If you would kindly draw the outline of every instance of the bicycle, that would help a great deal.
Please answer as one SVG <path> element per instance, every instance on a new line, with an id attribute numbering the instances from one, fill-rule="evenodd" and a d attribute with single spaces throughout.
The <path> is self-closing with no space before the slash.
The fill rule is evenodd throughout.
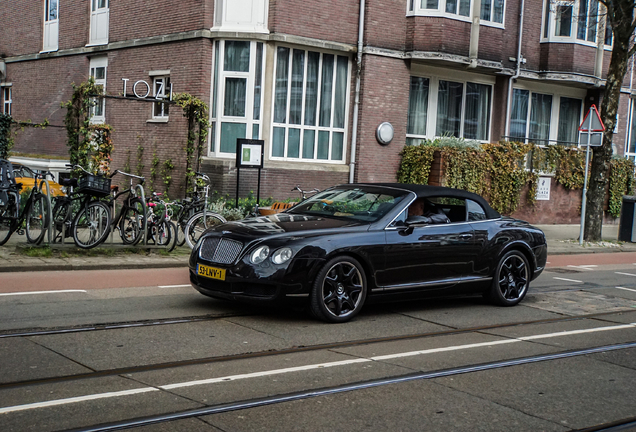
<path id="1" fill-rule="evenodd" d="M 22 211 L 20 212 L 21 197 L 20 192 L 23 184 L 14 182 L 12 163 L 7 160 L 0 159 L 0 245 L 5 244 L 16 230 L 21 236 L 23 226 L 29 243 L 38 245 L 42 242 L 49 223 L 49 216 L 50 202 L 47 195 L 41 192 L 47 175 L 54 176 L 49 172 L 39 173 Z"/>
<path id="2" fill-rule="evenodd" d="M 295 185 L 297 186 L 290 191 L 294 192 L 292 191 L 298 191 L 300 194 L 300 202 L 305 201 L 303 200 L 307 199 L 307 194 L 314 194 L 320 192 L 320 190 L 316 188 L 313 189 L 308 191 L 300 189 L 300 185 Z"/>
<path id="3" fill-rule="evenodd" d="M 66 187 L 68 193 L 64 196 L 57 197 L 52 211 L 54 232 L 53 242 L 63 242 L 64 238 L 72 235 L 75 245 L 86 250 L 97 246 L 105 241 L 109 233 L 111 216 L 109 208 L 100 198 L 109 195 L 110 179 L 92 174 L 79 165 L 66 164 L 68 168 L 81 171 L 86 175 L 79 180 L 75 179 L 62 179 L 60 184 Z"/>
<path id="4" fill-rule="evenodd" d="M 147 239 L 151 241 L 156 245 L 162 246 L 166 246 L 169 252 L 173 250 L 176 246 L 177 240 L 177 230 L 176 226 L 170 219 L 168 204 L 160 198 L 161 193 L 153 193 L 147 204 L 149 210 L 146 222 L 146 231 Z"/>
<path id="5" fill-rule="evenodd" d="M 112 179 L 115 175 L 120 174 L 129 178 L 129 184 L 128 188 L 120 192 L 117 185 L 111 186 L 112 195 L 110 195 L 106 202 L 111 212 L 114 216 L 110 225 L 111 230 L 117 229 L 121 239 L 124 244 L 134 246 L 140 242 L 144 233 L 146 223 L 145 218 L 146 213 L 144 200 L 137 195 L 136 191 L 136 187 L 144 184 L 146 178 L 127 173 L 116 169 L 110 177 Z M 115 201 L 124 195 L 123 203 L 119 211 L 115 214 Z M 133 184 L 134 179 L 139 180 L 139 184 L 135 186 Z"/>
<path id="6" fill-rule="evenodd" d="M 206 184 L 204 187 L 204 199 L 202 211 L 196 213 L 187 220 L 184 231 L 185 241 L 192 250 L 204 231 L 210 228 L 227 222 L 225 218 L 218 214 L 207 210 L 210 184 L 210 180 L 208 176 L 202 173 L 196 172 L 197 178 L 202 179 Z"/>

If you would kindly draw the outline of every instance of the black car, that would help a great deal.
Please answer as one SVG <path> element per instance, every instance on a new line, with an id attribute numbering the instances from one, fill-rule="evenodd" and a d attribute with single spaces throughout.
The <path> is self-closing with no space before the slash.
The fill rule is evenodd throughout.
<path id="1" fill-rule="evenodd" d="M 202 235 L 192 252 L 189 263 L 191 282 L 198 291 L 211 297 L 235 300 L 274 301 L 296 297 L 306 297 L 313 315 L 328 322 L 345 322 L 359 313 L 366 299 L 387 294 L 415 293 L 436 296 L 482 293 L 497 305 L 512 306 L 524 299 L 531 281 L 540 275 L 546 265 L 547 247 L 543 232 L 524 221 L 501 216 L 480 196 L 466 191 L 442 187 L 405 184 L 346 184 L 332 187 L 281 213 L 231 222 L 214 227 Z M 408 215 L 419 201 L 427 208 L 426 214 Z"/>

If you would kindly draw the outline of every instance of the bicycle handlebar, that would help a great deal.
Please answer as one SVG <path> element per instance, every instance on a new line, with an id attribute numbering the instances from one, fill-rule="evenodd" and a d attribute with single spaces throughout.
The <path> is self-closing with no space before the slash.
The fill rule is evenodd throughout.
<path id="1" fill-rule="evenodd" d="M 111 176 L 110 175 L 111 178 L 115 176 L 117 174 L 121 174 L 125 176 L 138 179 L 141 183 L 142 185 L 145 181 L 145 177 L 135 175 L 118 170 L 115 170 Z"/>

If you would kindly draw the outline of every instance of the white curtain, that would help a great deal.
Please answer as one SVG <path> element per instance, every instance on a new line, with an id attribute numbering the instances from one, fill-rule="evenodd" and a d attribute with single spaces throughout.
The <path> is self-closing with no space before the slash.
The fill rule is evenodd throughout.
<path id="1" fill-rule="evenodd" d="M 335 99 L 334 106 L 334 127 L 339 128 L 344 128 L 345 124 L 345 113 L 346 91 L 348 76 L 348 58 L 341 56 L 337 56 L 336 75 L 335 93 L 334 97 Z"/>
<path id="2" fill-rule="evenodd" d="M 509 134 L 511 139 L 525 142 L 526 138 L 527 118 L 528 113 L 529 91 L 518 89 L 513 89 L 513 98 L 512 102 Z"/>
<path id="3" fill-rule="evenodd" d="M 582 101 L 579 99 L 575 99 L 564 97 L 560 97 L 559 125 L 557 140 L 560 144 L 566 144 L 570 145 L 578 142 L 577 132 L 578 130 L 581 114 L 581 105 Z"/>
<path id="4" fill-rule="evenodd" d="M 302 108 L 302 97 L 304 73 L 304 56 L 305 52 L 300 50 L 293 50 L 291 85 L 289 123 L 298 125 L 301 124 Z"/>
<path id="5" fill-rule="evenodd" d="M 491 86 L 472 83 L 466 83 L 466 103 L 464 123 L 464 138 L 468 139 L 483 140 L 488 140 L 490 112 Z"/>
<path id="6" fill-rule="evenodd" d="M 547 145 L 549 140 L 550 121 L 552 106 L 552 96 L 533 92 L 531 102 L 530 126 L 529 135 L 529 139 L 533 142 L 537 144 Z"/>
<path id="7" fill-rule="evenodd" d="M 439 80 L 438 102 L 436 136 L 451 136 L 460 137 L 461 115 L 463 91 L 463 83 L 459 83 Z"/>
<path id="8" fill-rule="evenodd" d="M 304 124 L 310 126 L 316 126 L 316 120 L 317 99 L 318 91 L 318 72 L 320 56 L 320 53 L 316 52 L 309 52 L 307 62 L 307 74 L 306 81 L 307 79 L 305 102 L 305 117 Z"/>
<path id="9" fill-rule="evenodd" d="M 287 103 L 288 71 L 289 59 L 289 48 L 278 47 L 277 53 L 276 74 L 275 94 L 274 115 L 274 123 L 286 123 Z"/>
<path id="10" fill-rule="evenodd" d="M 331 127 L 331 110 L 333 87 L 334 57 L 334 55 L 328 54 L 323 54 L 321 83 L 320 104 L 320 110 L 319 125 L 325 127 Z"/>
<path id="11" fill-rule="evenodd" d="M 429 81 L 427 78 L 417 77 L 411 77 L 409 97 L 409 105 L 407 129 L 407 134 L 420 135 L 426 135 L 426 134 L 428 99 L 429 87 Z"/>

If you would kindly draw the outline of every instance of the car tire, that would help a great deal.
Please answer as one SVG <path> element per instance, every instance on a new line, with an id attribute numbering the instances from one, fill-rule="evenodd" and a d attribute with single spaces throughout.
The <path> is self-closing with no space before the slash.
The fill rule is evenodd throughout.
<path id="1" fill-rule="evenodd" d="M 348 321 L 359 313 L 366 299 L 367 293 L 367 282 L 365 273 L 360 263 L 354 258 L 347 256 L 337 256 L 328 261 L 319 272 L 314 282 L 310 296 L 310 310 L 315 317 L 324 321 L 332 323 L 340 323 Z"/>
<path id="2" fill-rule="evenodd" d="M 530 268 L 527 259 L 524 254 L 517 250 L 513 250 L 508 252 L 500 259 L 494 275 L 492 285 L 490 290 L 486 296 L 492 303 L 502 306 L 513 306 L 522 301 L 528 291 L 530 280 Z"/>

